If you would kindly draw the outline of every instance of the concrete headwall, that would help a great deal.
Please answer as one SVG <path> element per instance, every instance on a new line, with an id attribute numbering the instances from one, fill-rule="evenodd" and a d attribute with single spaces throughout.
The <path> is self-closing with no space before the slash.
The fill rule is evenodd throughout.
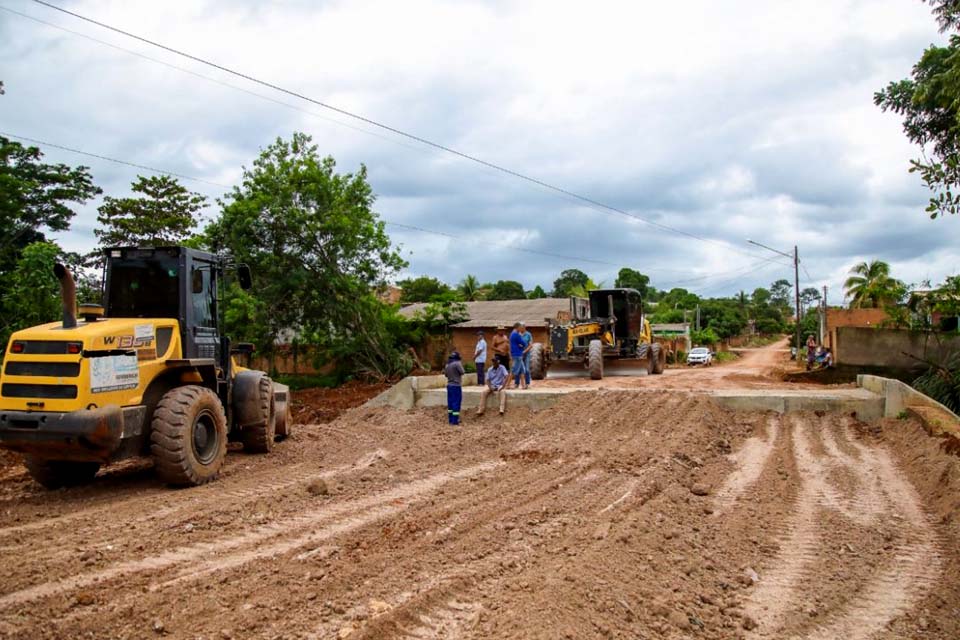
<path id="1" fill-rule="evenodd" d="M 936 408 L 955 418 L 960 419 L 959 417 L 943 405 L 901 381 L 873 375 L 860 375 L 857 379 L 858 386 L 862 388 L 885 398 L 884 417 L 895 417 L 908 408 L 918 406 Z"/>
<path id="2" fill-rule="evenodd" d="M 876 367 L 904 370 L 925 369 L 925 365 L 916 358 L 927 360 L 939 361 L 951 354 L 960 351 L 960 336 L 945 334 L 893 329 L 850 327 L 841 327 L 836 330 L 835 360 L 838 365 Z"/>

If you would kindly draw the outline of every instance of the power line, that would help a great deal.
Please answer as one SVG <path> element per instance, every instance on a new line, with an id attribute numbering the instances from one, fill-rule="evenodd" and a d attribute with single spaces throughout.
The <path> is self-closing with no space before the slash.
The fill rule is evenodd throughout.
<path id="1" fill-rule="evenodd" d="M 93 158 L 149 171 L 155 173 L 208 184 L 228 190 L 232 188 L 230 186 L 187 175 L 173 172 L 128 161 L 28 137 L 0 131 L 0 136 L 4 136 L 50 147 Z M 615 267 L 623 266 L 615 263 L 594 259 L 571 256 L 508 245 L 501 245 L 505 248 L 522 252 L 577 262 L 592 263 Z M 386 224 L 397 227 L 460 240 L 460 236 L 448 233 L 407 224 L 384 220 Z"/>
<path id="2" fill-rule="evenodd" d="M 544 181 L 447 146 L 333 105 L 266 81 L 200 57 L 93 19 L 42 0 L 32 0 L 36 3 L 67 15 L 185 58 L 299 99 L 392 133 L 497 171 L 588 204 L 605 212 L 616 214 L 640 221 L 653 227 L 705 242 L 713 243 L 735 252 L 752 257 L 759 256 L 739 249 L 725 242 L 703 237 L 680 229 L 651 220 Z"/>
<path id="3" fill-rule="evenodd" d="M 228 190 L 232 187 L 204 179 L 186 175 L 118 159 L 97 154 L 69 147 L 1 131 L 0 136 L 4 136 L 21 140 L 35 144 L 39 144 L 98 159 L 128 166 L 148 171 L 159 174 L 207 184 Z"/>
<path id="4" fill-rule="evenodd" d="M 208 76 L 196 72 L 118 45 L 91 36 L 29 15 L 1 5 L 0 9 L 7 12 L 32 21 L 113 49 L 200 79 L 209 82 L 243 93 L 346 128 L 367 135 L 396 144 L 405 148 L 419 151 L 424 148 L 410 145 L 396 139 L 322 115 L 314 111 L 307 110 L 290 103 Z"/>
<path id="5" fill-rule="evenodd" d="M 230 186 L 191 176 L 87 151 L 34 138 L 0 131 L 0 135 L 32 143 L 46 146 L 101 160 L 148 171 L 155 173 L 203 183 L 229 190 Z M 504 248 L 520 252 L 576 262 L 597 264 L 606 266 L 619 267 L 624 265 L 603 260 L 573 256 L 509 245 L 499 245 Z M 462 237 L 454 234 L 409 224 L 383 219 L 384 223 L 391 226 L 463 241 Z M 745 269 L 752 269 L 754 264 L 739 269 L 723 272 L 719 272 L 689 279 L 664 283 L 669 286 L 728 276 L 732 273 L 739 273 Z M 661 268 L 643 269 L 650 272 L 683 272 L 679 270 Z M 776 258 L 762 259 L 761 263 L 776 262 Z"/>

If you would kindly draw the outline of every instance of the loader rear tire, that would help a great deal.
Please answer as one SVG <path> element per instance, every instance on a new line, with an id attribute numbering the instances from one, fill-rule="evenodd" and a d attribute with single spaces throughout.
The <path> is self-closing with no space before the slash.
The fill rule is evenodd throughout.
<path id="1" fill-rule="evenodd" d="M 651 358 L 653 362 L 652 374 L 662 374 L 665 367 L 666 353 L 662 348 L 660 344 L 654 343 L 651 347 Z"/>
<path id="2" fill-rule="evenodd" d="M 195 384 L 172 389 L 165 394 L 154 411 L 151 427 L 151 452 L 154 459 L 157 472 L 161 480 L 172 485 L 200 485 L 215 479 L 224 463 L 227 447 L 227 430 L 225 413 L 219 398 L 212 390 Z"/>
<path id="3" fill-rule="evenodd" d="M 591 379 L 600 381 L 603 377 L 603 359 L 602 344 L 600 340 L 591 340 L 588 347 L 588 367 Z"/>
<path id="4" fill-rule="evenodd" d="M 542 380 L 546 378 L 546 372 L 544 356 L 544 346 L 540 343 L 534 343 L 530 352 L 530 370 L 531 378 L 535 380 Z"/>
<path id="5" fill-rule="evenodd" d="M 58 489 L 64 487 L 71 487 L 85 484 L 93 480 L 101 465 L 96 462 L 51 460 L 28 455 L 24 459 L 24 463 L 32 478 L 47 489 Z"/>
<path id="6" fill-rule="evenodd" d="M 259 419 L 256 424 L 243 426 L 241 432 L 244 451 L 255 453 L 269 453 L 273 448 L 276 437 L 276 421 L 275 400 L 272 380 L 264 374 L 259 380 L 256 390 L 259 409 Z"/>

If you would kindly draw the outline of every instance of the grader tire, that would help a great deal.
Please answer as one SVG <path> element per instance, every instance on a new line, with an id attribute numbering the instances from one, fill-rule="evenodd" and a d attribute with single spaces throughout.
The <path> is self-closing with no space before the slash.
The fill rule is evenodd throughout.
<path id="1" fill-rule="evenodd" d="M 256 391 L 259 410 L 259 418 L 255 424 L 242 426 L 241 434 L 244 450 L 253 453 L 269 453 L 273 448 L 276 437 L 276 426 L 277 418 L 275 408 L 275 400 L 272 380 L 264 374 L 259 380 Z"/>
<path id="2" fill-rule="evenodd" d="M 600 381 L 603 377 L 603 361 L 602 344 L 600 340 L 591 340 L 588 347 L 588 367 L 591 379 Z"/>
<path id="3" fill-rule="evenodd" d="M 535 343 L 532 347 L 530 353 L 530 370 L 531 378 L 535 380 L 543 380 L 546 376 L 546 371 L 543 345 L 539 343 Z"/>
<path id="4" fill-rule="evenodd" d="M 227 448 L 227 429 L 225 412 L 219 398 L 212 390 L 198 385 L 189 385 L 172 389 L 165 394 L 154 411 L 151 427 L 151 451 L 160 480 L 172 485 L 200 485 L 215 479 L 224 462 Z"/>
<path id="5" fill-rule="evenodd" d="M 662 374 L 665 368 L 666 356 L 666 352 L 662 349 L 661 345 L 656 343 L 651 346 L 651 358 L 653 362 L 653 367 L 652 374 Z"/>
<path id="6" fill-rule="evenodd" d="M 648 375 L 654 373 L 654 362 L 653 345 L 646 343 L 642 343 L 637 346 L 637 358 L 644 361 L 644 366 Z"/>
<path id="7" fill-rule="evenodd" d="M 58 489 L 64 487 L 71 487 L 85 484 L 93 480 L 101 465 L 96 462 L 49 460 L 28 455 L 24 457 L 24 463 L 32 478 L 47 489 Z"/>

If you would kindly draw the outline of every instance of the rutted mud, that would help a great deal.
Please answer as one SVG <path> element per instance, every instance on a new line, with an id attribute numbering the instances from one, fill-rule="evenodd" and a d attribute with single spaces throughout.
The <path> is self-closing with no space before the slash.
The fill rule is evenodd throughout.
<path id="1" fill-rule="evenodd" d="M 960 506 L 943 498 L 943 486 L 960 491 L 957 461 L 930 444 L 922 465 L 915 463 L 917 439 L 901 438 L 901 430 L 919 428 L 911 421 L 894 421 L 873 432 L 845 416 L 734 414 L 695 394 L 600 391 L 572 395 L 541 414 L 518 410 L 449 428 L 442 410 L 353 409 L 330 424 L 303 427 L 271 457 L 231 455 L 221 481 L 195 490 L 171 491 L 154 484 L 149 473 L 135 467 L 113 471 L 87 488 L 45 494 L 20 480 L 0 490 L 0 637 L 219 638 L 748 638 L 958 638 L 957 528 L 953 516 Z M 943 478 L 938 486 L 923 475 L 931 467 Z"/>

